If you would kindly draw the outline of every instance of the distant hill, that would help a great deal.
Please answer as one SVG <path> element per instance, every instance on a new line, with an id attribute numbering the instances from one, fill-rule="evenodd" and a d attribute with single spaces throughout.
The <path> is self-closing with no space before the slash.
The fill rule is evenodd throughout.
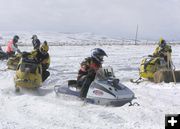
<path id="1" fill-rule="evenodd" d="M 23 32 L 19 31 L 17 32 L 1 32 L 0 40 L 0 44 L 2 45 L 6 45 L 9 39 L 10 39 L 15 35 L 19 35 L 20 38 L 19 43 L 20 46 L 27 45 L 31 45 L 31 38 L 33 34 L 36 34 L 42 43 L 45 40 L 49 42 L 49 45 L 134 45 L 135 43 L 134 39 L 129 39 L 118 37 L 120 38 L 114 38 L 98 35 L 97 35 L 90 33 L 69 33 L 51 32 Z M 143 40 L 139 40 L 138 39 L 137 44 L 156 44 L 156 41 Z M 174 41 L 170 43 L 173 44 L 179 44 L 180 42 L 180 41 Z"/>

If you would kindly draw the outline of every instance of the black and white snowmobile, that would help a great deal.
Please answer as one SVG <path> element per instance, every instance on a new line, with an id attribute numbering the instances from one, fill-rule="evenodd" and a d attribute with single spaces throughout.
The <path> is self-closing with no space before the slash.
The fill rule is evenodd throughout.
<path id="1" fill-rule="evenodd" d="M 85 101 L 90 103 L 104 105 L 121 106 L 129 102 L 130 104 L 135 97 L 134 93 L 127 87 L 119 82 L 119 79 L 116 78 L 113 71 L 112 67 L 106 67 L 99 69 L 96 74 L 96 76 L 94 80 L 91 84 L 88 90 L 87 95 Z M 70 88 L 73 87 L 79 88 L 77 86 L 76 80 L 70 80 L 68 83 L 68 87 L 66 91 L 65 88 L 65 87 L 58 86 L 58 85 L 54 87 L 56 94 L 61 93 L 69 94 L 78 96 L 79 95 L 77 91 L 76 95 Z"/>

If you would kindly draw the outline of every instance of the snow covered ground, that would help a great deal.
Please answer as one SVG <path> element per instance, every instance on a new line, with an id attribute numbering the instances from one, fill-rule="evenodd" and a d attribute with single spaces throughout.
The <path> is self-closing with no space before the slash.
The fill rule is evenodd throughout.
<path id="1" fill-rule="evenodd" d="M 51 75 L 38 91 L 23 91 L 23 94 L 18 95 L 14 93 L 14 83 L 13 81 L 14 71 L 0 71 L 0 129 L 164 129 L 165 121 L 165 114 L 169 114 L 180 113 L 180 84 L 169 83 L 169 84 L 162 83 L 156 84 L 149 82 L 143 82 L 138 85 L 130 83 L 129 79 L 138 77 L 138 68 L 141 58 L 145 55 L 151 54 L 155 46 L 151 45 L 140 45 L 136 46 L 132 45 L 104 45 L 102 46 L 94 45 L 88 46 L 50 46 L 51 63 L 50 70 Z M 132 102 L 138 102 L 141 106 L 127 106 L 130 104 L 127 104 L 121 107 L 109 107 L 89 104 L 85 104 L 77 98 L 75 97 L 64 95 L 57 97 L 53 91 L 53 86 L 57 84 L 64 86 L 67 85 L 67 80 L 76 78 L 78 67 L 79 69 L 79 63 L 86 57 L 90 55 L 90 50 L 96 47 L 101 47 L 107 52 L 108 56 L 105 60 L 104 65 L 111 65 L 114 69 L 115 75 L 120 79 L 122 83 L 128 86 L 136 95 L 137 99 Z M 172 46 L 173 52 L 172 56 L 175 67 L 180 69 L 179 58 L 180 60 L 180 54 L 179 52 L 180 46 Z M 4 69 L 6 66 L 6 61 L 0 61 L 0 69 Z M 26 50 L 30 51 L 33 47 L 20 47 L 21 50 Z"/>

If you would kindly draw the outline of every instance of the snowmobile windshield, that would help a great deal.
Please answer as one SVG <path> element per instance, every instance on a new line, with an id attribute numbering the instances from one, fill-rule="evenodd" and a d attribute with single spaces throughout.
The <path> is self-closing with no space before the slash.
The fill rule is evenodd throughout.
<path id="1" fill-rule="evenodd" d="M 27 72 L 27 71 L 31 73 L 35 73 L 37 68 L 37 64 L 33 64 L 25 63 L 23 64 L 21 64 L 20 69 L 22 72 Z"/>
<path id="2" fill-rule="evenodd" d="M 99 80 L 109 80 L 107 79 L 115 77 L 112 67 L 109 66 L 109 67 L 100 68 L 97 72 L 96 75 L 96 79 Z"/>

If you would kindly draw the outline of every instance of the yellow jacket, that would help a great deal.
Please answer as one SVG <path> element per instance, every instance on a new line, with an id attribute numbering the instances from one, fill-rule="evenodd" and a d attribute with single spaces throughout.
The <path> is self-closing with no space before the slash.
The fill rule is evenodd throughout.
<path id="1" fill-rule="evenodd" d="M 36 60 L 37 62 L 42 64 L 42 68 L 44 69 L 48 69 L 50 64 L 50 58 L 49 53 L 45 54 L 42 54 L 39 50 L 38 48 L 37 50 L 33 50 L 28 56 L 28 57 Z"/>
<path id="2" fill-rule="evenodd" d="M 157 46 L 153 53 L 153 56 L 159 57 L 160 56 L 166 56 L 167 52 L 171 53 L 172 51 L 171 46 L 167 45 L 163 48 L 162 48 L 159 46 Z"/>

